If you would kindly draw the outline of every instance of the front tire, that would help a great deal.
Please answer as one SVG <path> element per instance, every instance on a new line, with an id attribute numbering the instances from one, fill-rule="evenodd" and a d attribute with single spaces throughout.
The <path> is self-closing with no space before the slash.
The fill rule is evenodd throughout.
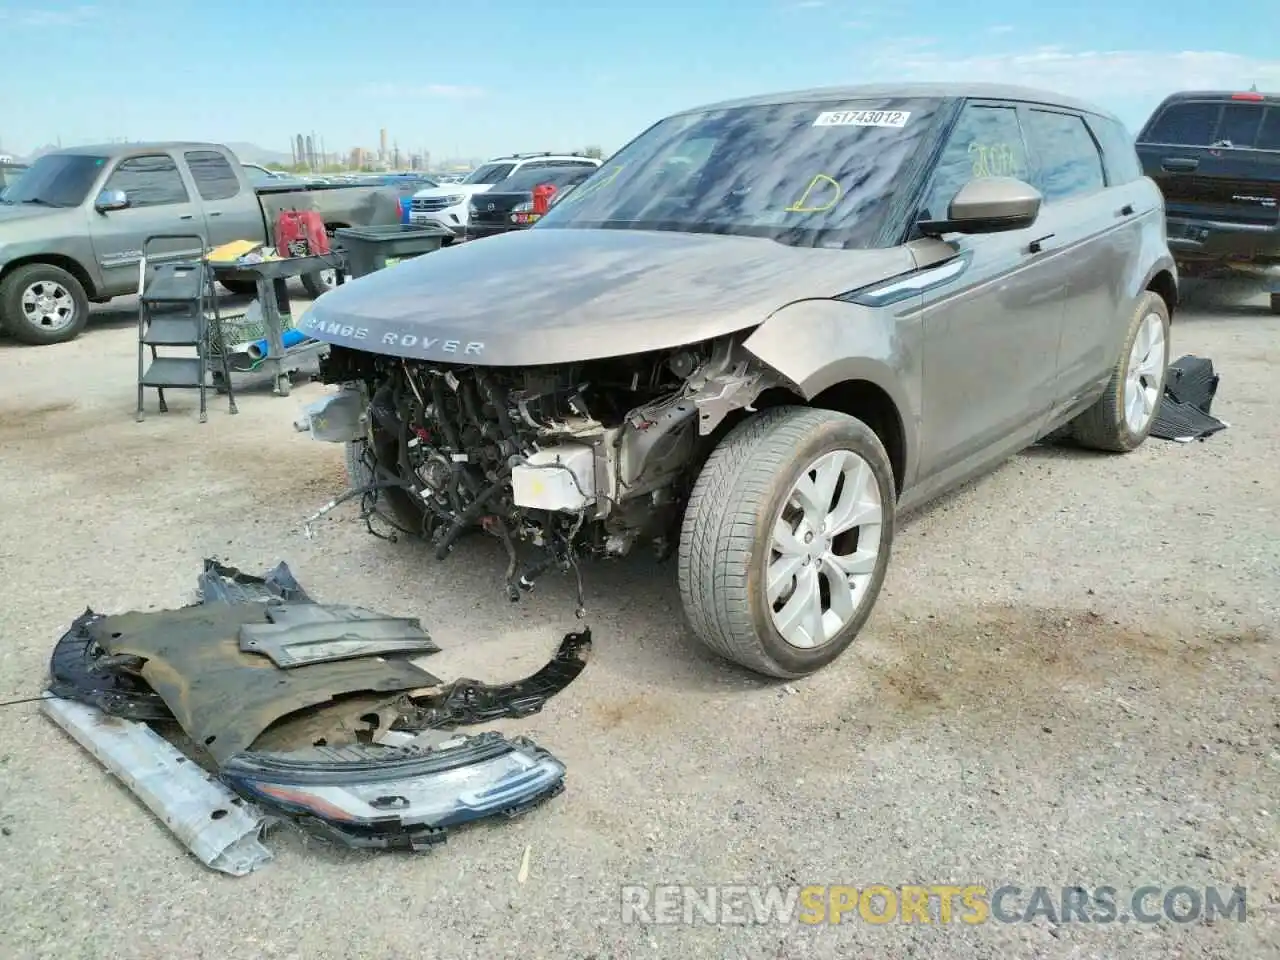
<path id="1" fill-rule="evenodd" d="M 46 345 L 71 341 L 78 337 L 88 322 L 89 302 L 82 285 L 71 273 L 57 266 L 36 263 L 17 268 L 0 285 L 0 313 L 5 329 L 18 341 L 32 345 Z"/>
<path id="2" fill-rule="evenodd" d="M 761 412 L 735 427 L 713 451 L 697 479 L 685 513 L 679 549 L 679 581 L 684 608 L 695 635 L 719 655 L 769 677 L 794 678 L 813 673 L 836 659 L 854 640 L 869 616 L 886 574 L 894 532 L 896 491 L 890 459 L 876 434 L 859 419 L 836 412 L 799 407 L 780 407 Z"/>
<path id="3" fill-rule="evenodd" d="M 1163 396 L 1169 358 L 1170 315 L 1165 301 L 1156 293 L 1147 290 L 1139 300 L 1135 308 L 1124 343 L 1105 392 L 1094 405 L 1071 422 L 1072 435 L 1081 446 L 1105 452 L 1128 452 L 1135 449 L 1145 441 L 1158 413 Z"/>
<path id="4" fill-rule="evenodd" d="M 308 295 L 313 299 L 317 299 L 323 294 L 336 287 L 336 272 L 333 268 L 315 273 L 303 275 L 301 279 L 302 284 Z"/>

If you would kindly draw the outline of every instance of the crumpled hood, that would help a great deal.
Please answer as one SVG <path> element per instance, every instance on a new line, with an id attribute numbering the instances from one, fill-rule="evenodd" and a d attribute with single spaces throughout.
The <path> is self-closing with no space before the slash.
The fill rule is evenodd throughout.
<path id="1" fill-rule="evenodd" d="M 345 284 L 320 297 L 298 323 L 305 333 L 327 342 L 387 355 L 495 366 L 548 364 L 630 354 L 690 344 L 758 325 L 779 308 L 799 299 L 825 298 L 911 270 L 913 262 L 907 249 L 847 250 L 800 248 L 756 238 L 670 232 L 545 228 L 540 227 L 447 247 Z"/>

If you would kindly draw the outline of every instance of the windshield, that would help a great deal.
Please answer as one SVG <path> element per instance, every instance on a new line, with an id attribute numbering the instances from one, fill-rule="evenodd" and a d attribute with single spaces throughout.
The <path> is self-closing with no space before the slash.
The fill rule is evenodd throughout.
<path id="1" fill-rule="evenodd" d="M 566 165 L 562 166 L 523 168 L 500 183 L 501 192 L 531 192 L 540 184 L 550 184 L 558 187 L 582 181 L 597 169 L 594 165 Z"/>
<path id="2" fill-rule="evenodd" d="M 26 203 L 60 207 L 78 206 L 85 200 L 106 161 L 104 157 L 58 154 L 51 154 L 37 159 L 18 181 L 4 191 L 3 202 L 10 204 Z"/>
<path id="3" fill-rule="evenodd" d="M 897 98 L 877 101 L 803 102 L 732 108 L 674 116 L 660 122 L 623 149 L 588 180 L 566 195 L 538 224 L 536 228 L 611 228 L 733 234 L 764 237 L 799 246 L 866 247 L 876 242 L 909 164 L 917 157 L 940 106 L 939 100 Z"/>
<path id="4" fill-rule="evenodd" d="M 515 165 L 511 163 L 489 163 L 481 166 L 466 176 L 461 182 L 465 184 L 484 185 L 490 185 L 495 184 L 504 179 L 513 170 Z"/>

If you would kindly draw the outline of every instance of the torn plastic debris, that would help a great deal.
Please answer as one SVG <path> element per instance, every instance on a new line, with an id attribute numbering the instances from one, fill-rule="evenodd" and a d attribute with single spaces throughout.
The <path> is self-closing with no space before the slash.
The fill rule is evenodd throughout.
<path id="1" fill-rule="evenodd" d="M 422 850 L 445 841 L 447 829 L 483 818 L 518 815 L 563 791 L 565 766 L 527 738 L 506 739 L 494 732 L 469 737 L 456 737 L 433 748 L 394 747 L 363 745 L 334 748 L 324 747 L 288 753 L 242 753 L 230 759 L 220 772 L 223 778 L 240 792 L 318 834 L 358 848 Z"/>
<path id="2" fill-rule="evenodd" d="M 566 634 L 553 658 L 535 673 L 524 679 L 503 684 L 492 685 L 462 677 L 430 693 L 413 693 L 407 698 L 409 706 L 392 725 L 392 730 L 409 731 L 474 725 L 502 718 L 522 718 L 539 712 L 550 698 L 562 691 L 583 671 L 591 648 L 591 632 L 589 628 L 581 632 Z"/>
<path id="3" fill-rule="evenodd" d="M 1227 428 L 1227 424 L 1210 415 L 1210 409 L 1221 379 L 1215 372 L 1211 360 L 1186 354 L 1170 365 L 1166 377 L 1165 391 L 1149 434 L 1159 439 L 1187 442 L 1208 437 Z"/>
<path id="4" fill-rule="evenodd" d="M 284 603 L 267 607 L 266 618 L 270 623 L 246 624 L 240 628 L 240 651 L 265 655 L 280 669 L 361 657 L 408 653 L 423 655 L 439 652 L 439 648 L 415 618 L 391 617 L 355 606 L 306 603 Z"/>
<path id="5" fill-rule="evenodd" d="M 173 715 L 163 700 L 138 673 L 141 663 L 134 658 L 109 656 L 92 638 L 90 628 L 105 617 L 87 608 L 71 625 L 55 646 L 50 662 L 49 692 L 57 697 L 68 698 L 98 709 L 111 716 L 140 721 L 158 721 L 173 720 Z"/>
<path id="6" fill-rule="evenodd" d="M 309 603 L 314 602 L 300 585 L 286 563 L 280 562 L 263 576 L 246 574 L 234 567 L 224 565 L 212 558 L 206 558 L 203 562 L 203 569 L 197 580 L 198 590 L 202 603 L 284 602 L 297 603 Z"/>
<path id="7" fill-rule="evenodd" d="M 272 860 L 272 854 L 260 841 L 269 819 L 254 805 L 236 796 L 223 784 L 215 780 L 145 724 L 106 715 L 91 706 L 52 695 L 42 702 L 42 710 L 116 776 L 207 866 L 233 876 L 243 876 Z"/>

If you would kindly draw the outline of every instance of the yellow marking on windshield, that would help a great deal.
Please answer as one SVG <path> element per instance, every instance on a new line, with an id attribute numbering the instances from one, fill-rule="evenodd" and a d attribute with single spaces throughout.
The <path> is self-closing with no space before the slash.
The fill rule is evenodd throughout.
<path id="1" fill-rule="evenodd" d="M 1020 176 L 1022 165 L 1019 161 L 1019 153 L 1007 142 L 986 143 L 972 142 L 967 149 L 972 159 L 973 177 L 978 178 L 1005 176 Z"/>
<path id="2" fill-rule="evenodd" d="M 594 182 L 589 181 L 584 185 L 573 190 L 566 195 L 563 201 L 565 205 L 578 203 L 614 182 L 625 165 L 620 164 L 613 167 L 606 177 Z"/>
<path id="3" fill-rule="evenodd" d="M 843 190 L 834 178 L 824 174 L 817 174 L 812 177 L 799 197 L 790 205 L 785 208 L 785 212 L 800 213 L 820 213 L 828 211 L 838 203 L 843 194 Z M 834 189 L 834 194 L 830 200 L 820 205 L 811 205 L 812 194 L 824 185 Z"/>

